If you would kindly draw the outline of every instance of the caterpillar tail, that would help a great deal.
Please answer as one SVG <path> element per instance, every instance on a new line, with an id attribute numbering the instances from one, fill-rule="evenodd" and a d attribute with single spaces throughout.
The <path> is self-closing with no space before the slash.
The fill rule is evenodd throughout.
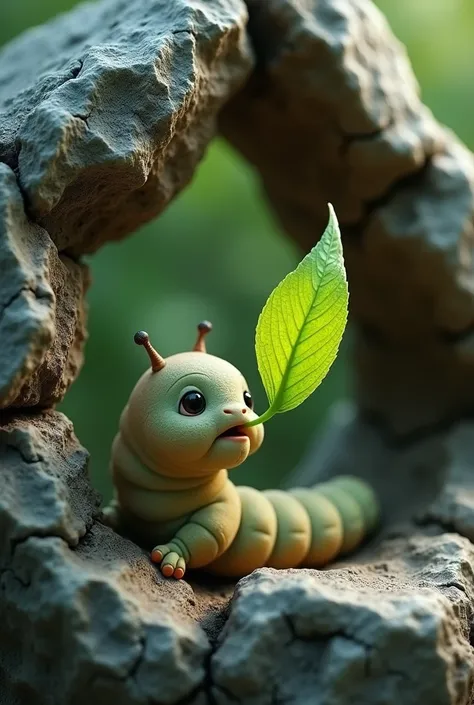
<path id="1" fill-rule="evenodd" d="M 210 572 L 231 577 L 241 577 L 260 567 L 287 568 L 321 568 L 334 560 L 355 550 L 375 529 L 380 519 L 380 506 L 374 491 L 368 483 L 354 476 L 340 476 L 309 488 L 296 488 L 288 491 L 268 490 L 261 492 L 249 487 L 237 487 L 242 506 L 242 513 L 240 527 L 230 548 L 207 568 Z"/>

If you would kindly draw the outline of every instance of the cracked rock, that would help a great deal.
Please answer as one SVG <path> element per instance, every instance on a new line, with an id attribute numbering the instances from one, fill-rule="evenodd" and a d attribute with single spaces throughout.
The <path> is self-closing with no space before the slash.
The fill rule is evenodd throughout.
<path id="1" fill-rule="evenodd" d="M 199 0 L 135 0 L 106 0 L 84 4 L 45 25 L 26 32 L 0 52 L 0 159 L 16 168 L 30 216 L 47 230 L 60 251 L 77 254 L 94 251 L 105 241 L 125 236 L 161 212 L 177 192 L 186 185 L 214 132 L 217 111 L 247 77 L 253 63 L 245 31 L 247 13 L 243 0 L 219 0 L 204 3 Z"/>
<path id="2" fill-rule="evenodd" d="M 164 580 L 142 551 L 98 522 L 98 498 L 90 486 L 87 475 L 87 454 L 74 437 L 71 423 L 60 413 L 45 412 L 32 417 L 21 417 L 5 422 L 0 429 L 0 463 L 2 470 L 2 490 L 0 497 L 0 616 L 2 627 L 0 669 L 0 702 L 42 705 L 77 705 L 87 702 L 91 705 L 172 704 L 200 689 L 205 677 L 205 661 L 210 648 L 205 632 L 199 625 L 199 601 L 188 584 Z"/>
<path id="3" fill-rule="evenodd" d="M 351 315 L 355 323 L 357 392 L 362 409 L 377 414 L 391 432 L 406 433 L 471 410 L 474 391 L 472 248 L 474 196 L 474 163 L 471 153 L 448 131 L 436 123 L 429 110 L 420 102 L 418 86 L 403 47 L 394 37 L 380 11 L 368 0 L 248 0 L 250 33 L 257 55 L 257 67 L 249 82 L 224 109 L 219 121 L 223 134 L 259 169 L 267 196 L 285 228 L 308 251 L 328 222 L 327 202 L 332 202 L 340 219 L 349 282 Z"/>
<path id="4" fill-rule="evenodd" d="M 48 406 L 60 401 L 69 385 L 76 377 L 82 363 L 82 349 L 85 336 L 85 323 L 84 294 L 88 279 L 86 267 L 66 257 L 60 257 L 48 234 L 40 227 L 30 222 L 24 212 L 23 201 L 14 174 L 8 166 L 0 163 L 0 331 L 1 349 L 0 372 L 0 408 L 11 406 Z"/>
<path id="5" fill-rule="evenodd" d="M 213 683 L 227 695 L 221 702 L 241 701 L 249 705 L 280 703 L 299 705 L 336 703 L 340 705 L 384 705 L 395 703 L 407 705 L 468 705 L 472 702 L 474 679 L 474 652 L 469 642 L 474 586 L 472 545 L 465 539 L 447 534 L 437 538 L 419 537 L 406 541 L 385 542 L 368 563 L 322 571 L 279 571 L 263 569 L 240 581 L 231 605 L 230 615 L 211 663 Z"/>
<path id="6" fill-rule="evenodd" d="M 6 413 L 0 424 L 0 446 L 2 489 L 0 496 L 0 543 L 3 557 L 7 556 L 16 544 L 30 536 L 57 536 L 69 545 L 75 546 L 86 533 L 98 512 L 99 498 L 90 486 L 86 472 L 88 454 L 79 444 L 74 436 L 72 424 L 65 416 L 56 412 L 41 412 L 36 414 L 8 419 Z"/>
<path id="7" fill-rule="evenodd" d="M 16 549 L 8 567 L 1 572 L 3 639 L 8 633 L 9 649 L 4 661 L 3 691 L 22 697 L 25 703 L 65 705 L 88 702 L 92 705 L 161 703 L 169 705 L 190 694 L 204 679 L 204 662 L 209 646 L 204 632 L 196 625 L 186 622 L 179 610 L 187 586 L 166 586 L 160 591 L 159 579 L 146 557 L 132 544 L 121 539 L 97 523 L 85 540 L 74 552 L 61 539 L 32 537 L 23 541 Z"/>

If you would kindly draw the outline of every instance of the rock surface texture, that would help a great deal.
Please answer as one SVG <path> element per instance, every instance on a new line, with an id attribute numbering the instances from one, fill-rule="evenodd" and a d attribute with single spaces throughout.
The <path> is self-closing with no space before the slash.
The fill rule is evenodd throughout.
<path id="1" fill-rule="evenodd" d="M 367 0 L 209 0 L 104 0 L 86 5 L 20 37 L 0 52 L 0 705 L 373 705 L 472 705 L 474 694 L 474 457 L 472 421 L 466 420 L 474 399 L 472 237 L 474 173 L 472 156 L 423 107 L 405 54 L 378 11 Z M 87 453 L 76 439 L 70 421 L 52 409 L 79 372 L 86 333 L 84 298 L 89 273 L 79 258 L 157 215 L 189 180 L 219 122 L 220 129 L 260 171 L 267 195 L 288 232 L 308 249 L 326 221 L 328 200 L 335 205 L 342 225 L 355 328 L 358 405 L 335 408 L 326 435 L 293 476 L 303 485 L 344 471 L 368 477 L 381 497 L 385 522 L 379 534 L 360 553 L 326 571 L 257 571 L 235 585 L 192 574 L 187 582 L 165 581 L 139 548 L 101 523 L 100 502 L 87 476 Z"/>
<path id="2" fill-rule="evenodd" d="M 29 220 L 24 211 L 23 199 L 13 171 L 6 164 L 0 163 L 0 287 L 0 329 L 1 351 L 0 378 L 0 409 L 9 406 L 47 406 L 58 402 L 77 375 L 82 361 L 82 347 L 85 337 L 85 309 L 84 296 L 88 278 L 86 268 L 68 257 L 60 254 L 46 231 Z"/>
<path id="3" fill-rule="evenodd" d="M 95 251 L 106 240 L 120 238 L 158 214 L 188 182 L 214 131 L 216 115 L 223 102 L 240 86 L 251 69 L 252 59 L 245 29 L 247 13 L 241 0 L 215 0 L 203 3 L 198 0 L 136 0 L 107 0 L 101 3 L 88 3 L 42 27 L 33 29 L 8 45 L 0 55 L 0 159 L 15 169 L 30 217 L 45 228 L 58 248 L 76 254 Z"/>

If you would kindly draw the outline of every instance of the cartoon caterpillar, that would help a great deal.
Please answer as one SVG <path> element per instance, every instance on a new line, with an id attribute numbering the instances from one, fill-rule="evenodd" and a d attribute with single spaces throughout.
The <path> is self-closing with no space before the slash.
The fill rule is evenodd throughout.
<path id="1" fill-rule="evenodd" d="M 258 491 L 250 487 L 236 486 L 229 480 L 227 469 L 235 468 L 260 447 L 264 438 L 263 426 L 244 427 L 244 423 L 256 418 L 248 385 L 240 372 L 232 364 L 205 352 L 204 335 L 212 328 L 208 322 L 199 324 L 199 336 L 193 351 L 162 358 L 151 345 L 147 334 L 141 331 L 135 335 L 135 343 L 145 346 L 152 365 L 138 381 L 121 416 L 120 430 L 113 443 L 112 470 L 116 493 L 115 511 L 119 509 L 121 522 L 150 547 L 158 542 L 151 554 L 153 562 L 160 563 L 162 575 L 182 578 L 187 568 L 205 568 L 216 574 L 240 577 L 262 566 L 278 568 L 321 567 L 339 555 L 349 552 L 362 542 L 377 522 L 378 506 L 372 489 L 360 479 L 345 476 L 309 489 Z"/>
<path id="2" fill-rule="evenodd" d="M 336 355 L 347 317 L 347 291 L 340 238 L 334 213 L 330 207 L 330 223 L 319 243 L 270 295 L 258 322 L 256 344 L 259 367 L 271 406 L 260 418 L 254 411 L 252 398 L 243 375 L 231 363 L 206 353 L 205 336 L 213 327 L 206 321 L 198 325 L 198 338 L 193 350 L 162 359 L 143 330 L 135 334 L 135 342 L 145 347 L 152 365 L 138 381 L 121 416 L 119 432 L 113 441 L 111 466 L 116 498 L 103 514 L 112 525 L 152 549 L 151 556 L 166 577 L 182 578 L 187 568 L 202 568 L 219 575 L 240 577 L 264 566 L 277 568 L 320 567 L 357 547 L 378 524 L 379 504 L 370 486 L 356 477 L 343 476 L 310 488 L 258 491 L 252 487 L 235 486 L 229 479 L 228 470 L 240 465 L 263 444 L 263 423 L 276 413 L 292 409 L 308 397 L 324 377 Z"/>

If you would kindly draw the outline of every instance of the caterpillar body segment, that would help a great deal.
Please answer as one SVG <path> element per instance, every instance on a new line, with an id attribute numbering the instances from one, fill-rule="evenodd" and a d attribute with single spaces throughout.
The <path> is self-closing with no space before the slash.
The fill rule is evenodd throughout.
<path id="1" fill-rule="evenodd" d="M 159 564 L 163 576 L 182 578 L 187 568 L 202 568 L 219 575 L 240 577 L 264 566 L 278 568 L 321 567 L 356 548 L 376 526 L 379 518 L 379 505 L 371 487 L 361 479 L 345 475 L 309 488 L 258 491 L 250 487 L 235 486 L 229 478 L 229 469 L 235 468 L 260 447 L 264 438 L 263 424 L 246 425 L 257 419 L 246 381 L 238 370 L 226 361 L 205 353 L 204 335 L 211 329 L 207 322 L 199 325 L 198 340 L 193 351 L 163 358 L 152 348 L 147 334 L 141 331 L 134 337 L 137 343 L 144 346 L 150 356 L 151 366 L 138 381 L 121 416 L 120 428 L 112 447 L 111 469 L 115 488 L 115 498 L 104 514 L 105 521 L 150 549 L 152 561 Z"/>
<path id="2" fill-rule="evenodd" d="M 264 496 L 268 499 L 274 508 L 277 520 L 273 546 L 272 551 L 265 565 L 274 568 L 284 568 L 297 566 L 303 561 L 308 552 L 311 542 L 311 526 L 310 517 L 296 498 L 286 492 L 279 490 L 268 490 L 263 492 Z"/>
<path id="3" fill-rule="evenodd" d="M 370 532 L 374 530 L 379 520 L 379 505 L 374 491 L 370 485 L 356 477 L 345 475 L 336 477 L 332 482 L 354 498 L 357 502 L 362 511 L 367 527 Z"/>
<path id="4" fill-rule="evenodd" d="M 289 491 L 300 503 L 308 514 L 311 524 L 311 540 L 308 552 L 300 566 L 305 567 L 313 567 L 318 568 L 328 564 L 339 555 L 343 539 L 343 525 L 341 517 L 335 506 L 326 498 L 315 490 L 308 490 L 308 488 L 297 488 Z"/>
<path id="5" fill-rule="evenodd" d="M 342 536 L 342 544 L 339 550 L 342 555 L 351 552 L 363 539 L 365 532 L 365 522 L 362 508 L 354 497 L 350 495 L 347 491 L 336 484 L 330 483 L 325 483 L 318 486 L 318 491 L 335 506 L 341 518 L 343 527 Z"/>
<path id="6" fill-rule="evenodd" d="M 277 515 L 271 503 L 264 494 L 253 488 L 243 486 L 236 488 L 241 506 L 241 518 L 237 533 L 234 540 L 228 550 L 216 560 L 208 565 L 207 569 L 214 574 L 232 577 L 240 577 L 251 572 L 257 567 L 266 565 L 274 547 L 277 530 Z"/>
<path id="7" fill-rule="evenodd" d="M 311 488 L 294 489 L 288 492 L 272 490 L 262 492 L 246 487 L 236 487 L 242 506 L 241 521 L 238 532 L 228 551 L 207 567 L 210 572 L 236 577 L 240 577 L 260 567 L 286 568 L 305 567 L 321 568 L 337 557 L 354 549 L 367 538 L 374 526 L 374 512 L 367 516 L 355 496 L 340 487 L 337 479 Z M 358 496 L 367 497 L 373 496 L 372 510 L 376 505 L 376 500 L 370 487 L 363 481 L 355 477 L 347 477 Z M 352 513 L 353 505 L 358 509 Z"/>

